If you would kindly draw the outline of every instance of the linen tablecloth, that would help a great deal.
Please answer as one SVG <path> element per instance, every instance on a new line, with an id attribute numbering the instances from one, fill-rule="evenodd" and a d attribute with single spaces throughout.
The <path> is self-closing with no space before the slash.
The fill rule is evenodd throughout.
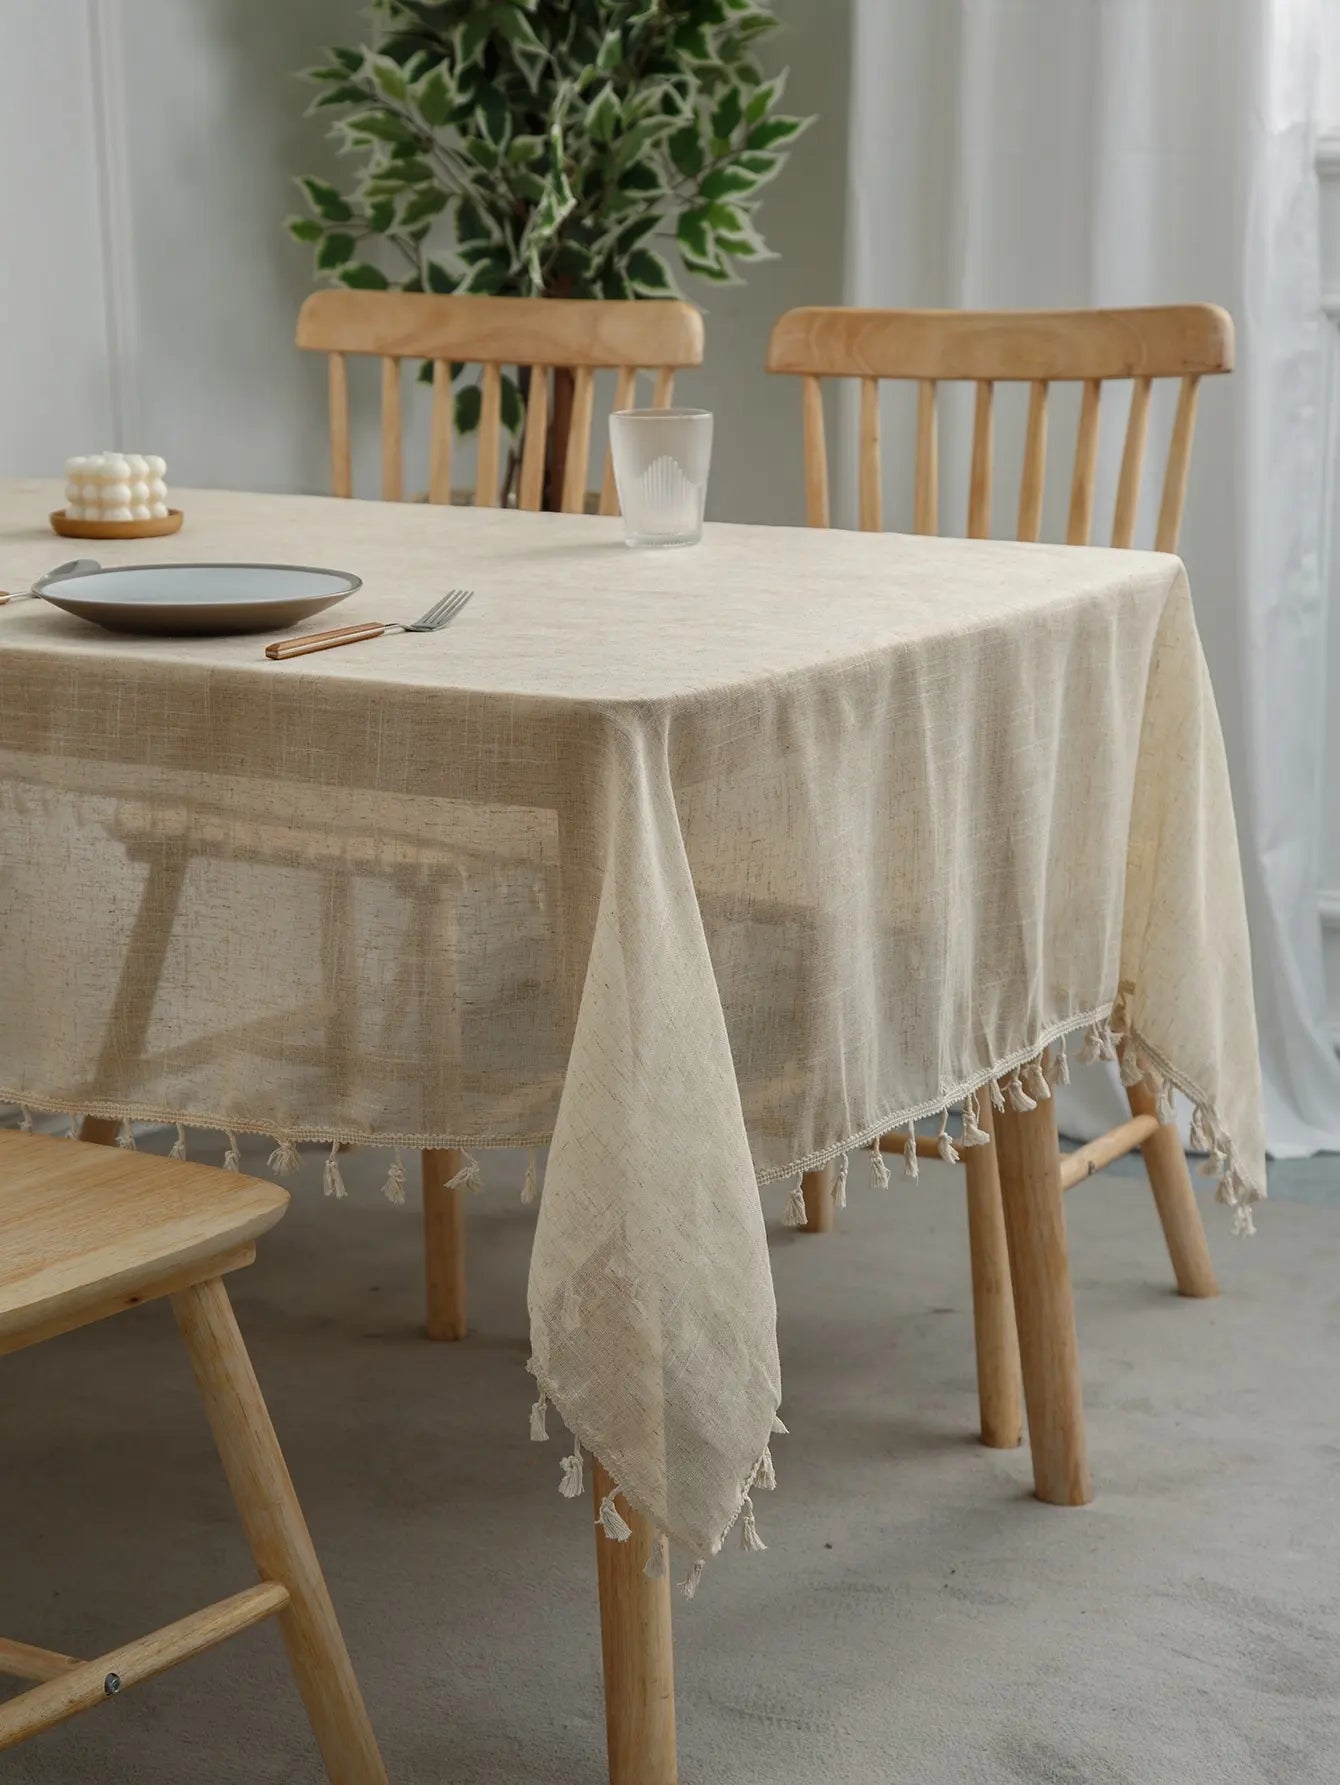
<path id="1" fill-rule="evenodd" d="M 328 565 L 362 575 L 362 593 L 317 622 L 412 618 L 453 585 L 478 591 L 450 629 L 271 663 L 258 639 L 117 638 L 35 602 L 0 610 L 0 1102 L 275 1135 L 280 1167 L 297 1141 L 339 1142 L 467 1149 L 552 1142 L 531 1264 L 532 1367 L 545 1397 L 661 1532 L 706 1557 L 748 1505 L 782 1398 L 760 1189 L 960 1103 L 971 1143 L 979 1091 L 1003 1077 L 1014 1099 L 1047 1095 L 1041 1050 L 1082 1029 L 1092 1051 L 1187 1094 L 1226 1199 L 1242 1209 L 1265 1192 L 1261 1108 L 1243 897 L 1222 741 L 1181 563 L 1146 553 L 716 525 L 694 551 L 628 553 L 615 520 L 187 491 L 185 530 L 169 541 L 90 548 L 106 563 L 224 559 Z M 0 492 L 0 580 L 15 589 L 65 555 L 42 522 L 59 488 L 28 481 Z"/>

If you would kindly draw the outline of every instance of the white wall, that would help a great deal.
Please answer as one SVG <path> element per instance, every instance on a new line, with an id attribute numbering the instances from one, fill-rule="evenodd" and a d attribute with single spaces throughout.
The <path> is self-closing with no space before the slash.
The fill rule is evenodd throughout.
<path id="1" fill-rule="evenodd" d="M 309 250 L 289 241 L 280 222 L 296 205 L 294 173 L 331 171 L 321 120 L 303 117 L 311 91 L 293 77 L 330 41 L 355 41 L 367 25 L 362 0 L 5 0 L 5 48 L 0 60 L 0 276 L 6 326 L 0 346 L 0 474 L 56 473 L 65 455 L 106 445 L 164 453 L 175 483 L 321 491 L 327 484 L 324 366 L 291 345 L 296 310 L 312 283 Z M 771 319 L 792 303 L 840 301 L 843 254 L 847 0 L 778 0 L 784 29 L 767 48 L 774 64 L 792 64 L 792 107 L 822 115 L 766 203 L 762 222 L 781 259 L 754 267 L 745 287 L 694 289 L 708 313 L 709 365 L 681 387 L 685 400 L 707 402 L 718 414 L 712 508 L 720 516 L 778 521 L 803 518 L 798 392 L 761 370 Z M 365 437 L 361 457 L 371 466 L 376 445 Z"/>

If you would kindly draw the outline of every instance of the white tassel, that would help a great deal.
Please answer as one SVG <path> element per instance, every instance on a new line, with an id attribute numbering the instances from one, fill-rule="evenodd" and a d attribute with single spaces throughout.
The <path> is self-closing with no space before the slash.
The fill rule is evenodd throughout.
<path id="1" fill-rule="evenodd" d="M 962 1105 L 962 1131 L 959 1145 L 960 1149 L 989 1144 L 990 1137 L 980 1125 L 980 1104 L 976 1091 L 969 1091 L 964 1098 Z"/>
<path id="2" fill-rule="evenodd" d="M 537 1158 L 533 1150 L 528 1153 L 527 1165 L 521 1193 L 521 1203 L 531 1207 L 539 1201 Z"/>
<path id="3" fill-rule="evenodd" d="M 643 1571 L 646 1578 L 655 1580 L 664 1578 L 668 1571 L 668 1545 L 664 1534 L 658 1534 Z"/>
<path id="4" fill-rule="evenodd" d="M 185 1161 L 187 1157 L 187 1148 L 185 1128 L 179 1122 L 176 1126 L 176 1138 L 170 1151 L 169 1158 L 178 1161 Z"/>
<path id="5" fill-rule="evenodd" d="M 386 1179 L 382 1187 L 382 1194 L 388 1202 L 397 1205 L 404 1205 L 406 1198 L 406 1177 L 401 1150 L 395 1147 Z"/>
<path id="6" fill-rule="evenodd" d="M 998 1079 L 994 1077 L 989 1081 L 989 1094 L 992 1107 L 999 1112 L 1003 1112 L 1006 1106 L 1003 1092 Z"/>
<path id="7" fill-rule="evenodd" d="M 747 1552 L 760 1552 L 766 1550 L 767 1546 L 761 1538 L 757 1530 L 753 1505 L 750 1496 L 746 1494 L 743 1501 L 742 1509 L 740 1547 Z"/>
<path id="8" fill-rule="evenodd" d="M 337 1138 L 332 1140 L 330 1150 L 323 1168 L 323 1189 L 325 1196 L 343 1199 L 347 1196 L 347 1190 L 343 1180 L 338 1158 L 340 1143 Z"/>
<path id="9" fill-rule="evenodd" d="M 1119 1054 L 1120 1065 L 1119 1074 L 1122 1085 L 1128 1088 L 1140 1083 L 1144 1076 L 1144 1068 L 1137 1049 L 1128 1041 Z"/>
<path id="10" fill-rule="evenodd" d="M 19 1128 L 22 1133 L 31 1133 L 33 1129 L 33 1122 L 31 1113 L 28 1108 L 21 1106 Z"/>
<path id="11" fill-rule="evenodd" d="M 1193 1111 L 1189 1132 L 1189 1145 L 1192 1150 L 1199 1153 L 1209 1153 L 1213 1150 L 1214 1144 L 1208 1113 L 1204 1105 L 1198 1104 Z"/>
<path id="12" fill-rule="evenodd" d="M 948 1106 L 942 1110 L 940 1125 L 937 1136 L 937 1149 L 942 1160 L 951 1165 L 959 1163 L 960 1156 L 953 1144 L 948 1132 Z"/>
<path id="13" fill-rule="evenodd" d="M 559 1488 L 560 1496 L 570 1499 L 582 1496 L 584 1489 L 583 1458 L 580 1444 L 575 1438 L 572 1454 L 561 1459 L 562 1477 Z"/>
<path id="14" fill-rule="evenodd" d="M 791 1188 L 787 1208 L 783 1217 L 783 1225 L 793 1229 L 803 1228 L 807 1225 L 808 1215 L 805 1206 L 803 1191 L 803 1174 L 797 1176 Z"/>
<path id="15" fill-rule="evenodd" d="M 916 1145 L 916 1132 L 914 1122 L 909 1122 L 907 1126 L 907 1138 L 903 1149 L 905 1176 L 916 1179 L 919 1175 L 919 1166 Z"/>
<path id="16" fill-rule="evenodd" d="M 1005 1089 L 1011 1109 L 1018 1113 L 1024 1113 L 1034 1110 L 1037 1106 L 1035 1101 L 1023 1088 L 1018 1068 L 1007 1081 Z"/>
<path id="17" fill-rule="evenodd" d="M 884 1158 L 880 1142 L 882 1137 L 876 1135 L 871 1148 L 871 1175 L 874 1186 L 878 1189 L 887 1189 L 890 1184 L 890 1174 Z"/>
<path id="18" fill-rule="evenodd" d="M 127 1117 L 122 1120 L 116 1143 L 117 1147 L 126 1150 L 136 1150 L 136 1142 L 131 1120 Z"/>
<path id="19" fill-rule="evenodd" d="M 680 1584 L 680 1593 L 684 1599 L 691 1600 L 695 1597 L 706 1566 L 705 1560 L 699 1558 L 693 1564 Z"/>
<path id="20" fill-rule="evenodd" d="M 280 1177 L 298 1170 L 301 1162 L 295 1141 L 290 1138 L 276 1138 L 276 1145 L 268 1158 L 268 1168 Z"/>
<path id="21" fill-rule="evenodd" d="M 597 1521 L 607 1537 L 618 1542 L 627 1541 L 631 1536 L 631 1528 L 615 1506 L 615 1497 L 621 1490 L 615 1486 L 605 1495 L 600 1504 Z"/>
<path id="22" fill-rule="evenodd" d="M 448 1182 L 447 1188 L 461 1189 L 473 1192 L 482 1189 L 482 1179 L 478 1162 L 472 1154 L 464 1153 L 465 1163 L 461 1168 Z"/>
<path id="23" fill-rule="evenodd" d="M 776 1491 L 776 1477 L 774 1465 L 769 1446 L 763 1453 L 755 1479 L 755 1486 L 764 1491 Z"/>
<path id="24" fill-rule="evenodd" d="M 1156 1107 L 1157 1119 L 1161 1125 L 1172 1125 L 1175 1119 L 1174 1089 L 1170 1081 L 1164 1079 L 1158 1089 Z"/>
<path id="25" fill-rule="evenodd" d="M 236 1135 L 231 1131 L 225 1130 L 227 1145 L 223 1162 L 223 1169 L 235 1173 L 239 1172 L 241 1162 L 239 1145 Z"/>
<path id="26" fill-rule="evenodd" d="M 1028 1088 L 1036 1102 L 1051 1100 L 1051 1090 L 1040 1059 L 1030 1062 L 1023 1070 L 1028 1079 Z"/>
<path id="27" fill-rule="evenodd" d="M 847 1183 L 849 1168 L 849 1156 L 844 1152 L 839 1156 L 838 1169 L 835 1180 L 833 1193 L 835 1207 L 839 1210 L 844 1210 L 847 1205 Z"/>
<path id="28" fill-rule="evenodd" d="M 547 1406 L 547 1397 L 542 1389 L 530 1410 L 530 1441 L 535 1442 L 548 1442 L 548 1435 L 546 1422 Z"/>
<path id="29" fill-rule="evenodd" d="M 1053 1045 L 1047 1068 L 1051 1084 L 1068 1084 L 1070 1080 L 1070 1071 L 1065 1037 L 1061 1036 Z"/>

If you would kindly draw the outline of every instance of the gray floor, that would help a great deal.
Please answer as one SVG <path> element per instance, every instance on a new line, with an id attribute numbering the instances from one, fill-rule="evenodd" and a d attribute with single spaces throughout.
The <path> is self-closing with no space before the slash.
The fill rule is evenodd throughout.
<path id="1" fill-rule="evenodd" d="M 945 1167 L 877 1197 L 854 1166 L 852 1204 L 837 1235 L 820 1241 L 774 1229 L 790 1439 L 777 1441 L 779 1492 L 759 1503 L 766 1556 L 725 1555 L 676 1619 L 683 1785 L 1085 1785 L 1320 1785 L 1340 1778 L 1340 1486 L 1340 1160 L 1281 1168 L 1255 1242 L 1232 1242 L 1222 1210 L 1206 1209 L 1225 1294 L 1212 1304 L 1174 1297 L 1146 1189 L 1129 1177 L 1080 1188 L 1069 1204 L 1097 1501 L 1083 1512 L 1044 1508 L 1029 1498 L 1027 1453 L 986 1453 L 976 1443 L 963 1199 Z M 388 1209 L 371 1188 L 382 1162 L 355 1155 L 348 1204 L 322 1201 L 317 1160 L 309 1157 L 293 1213 L 236 1283 L 237 1303 L 326 1566 L 396 1785 L 596 1785 L 604 1773 L 590 1504 L 557 1497 L 559 1444 L 528 1444 L 524 1276 L 532 1216 L 515 1201 L 521 1161 L 498 1155 L 470 1218 L 475 1334 L 460 1347 L 420 1341 L 416 1212 Z M 0 1632 L 89 1654 L 246 1583 L 249 1571 L 169 1319 L 149 1308 L 5 1361 L 0 1420 Z M 274 1632 L 265 1628 L 4 1757 L 5 1785 L 314 1785 L 321 1776 Z"/>

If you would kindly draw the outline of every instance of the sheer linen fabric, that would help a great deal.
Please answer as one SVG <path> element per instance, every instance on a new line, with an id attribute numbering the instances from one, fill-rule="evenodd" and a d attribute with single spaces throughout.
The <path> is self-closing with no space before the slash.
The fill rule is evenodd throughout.
<path id="1" fill-rule="evenodd" d="M 451 585 L 478 591 L 452 628 L 273 664 L 257 639 L 114 638 L 35 602 L 0 613 L 0 1098 L 31 1106 L 313 1139 L 419 1147 L 552 1144 L 530 1271 L 533 1370 L 548 1399 L 641 1510 L 696 1557 L 714 1552 L 739 1514 L 782 1398 L 760 1188 L 946 1105 L 1119 1006 L 1132 1047 L 1194 1099 L 1228 1167 L 1227 1197 L 1246 1203 L 1265 1191 L 1261 1107 L 1243 897 L 1221 737 L 1180 561 L 1157 554 L 715 525 L 693 552 L 629 554 L 615 520 L 194 492 L 178 539 L 98 548 L 105 562 L 225 559 L 329 564 L 362 575 L 365 588 L 329 619 L 412 619 Z M 52 485 L 0 488 L 0 538 L 12 582 L 50 566 Z"/>

